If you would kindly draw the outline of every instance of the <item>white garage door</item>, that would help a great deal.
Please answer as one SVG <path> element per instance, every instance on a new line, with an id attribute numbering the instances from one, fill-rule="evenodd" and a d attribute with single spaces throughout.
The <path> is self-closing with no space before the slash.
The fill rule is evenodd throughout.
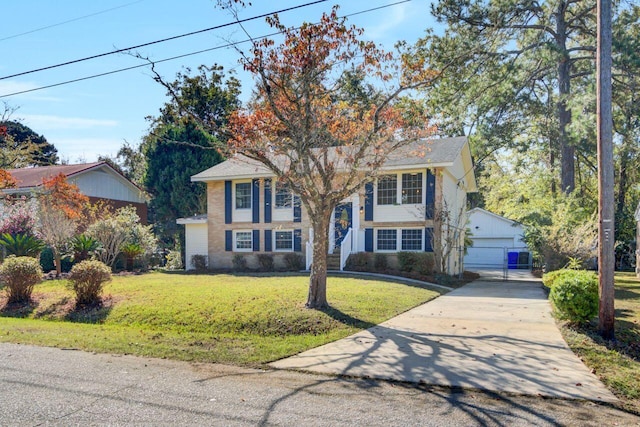
<path id="1" fill-rule="evenodd" d="M 513 245 L 513 239 L 487 238 L 474 238 L 474 246 L 467 249 L 467 253 L 464 258 L 465 269 L 482 268 L 503 268 L 505 264 L 506 251 L 505 248 L 511 248 Z"/>

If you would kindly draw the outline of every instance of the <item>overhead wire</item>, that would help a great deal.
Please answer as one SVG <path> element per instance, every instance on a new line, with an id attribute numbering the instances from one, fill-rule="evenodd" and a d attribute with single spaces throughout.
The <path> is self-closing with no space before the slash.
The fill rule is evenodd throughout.
<path id="1" fill-rule="evenodd" d="M 247 22 L 257 19 L 309 6 L 328 1 L 329 0 L 316 0 L 311 2 L 259 15 L 203 29 L 161 39 L 137 45 L 119 49 L 69 61 L 26 71 L 0 77 L 0 80 L 5 80 L 11 78 L 30 74 L 73 64 L 128 51 L 186 37 L 211 31 L 234 25 L 238 23 Z"/>
<path id="2" fill-rule="evenodd" d="M 96 12 L 86 15 L 81 16 L 57 23 L 37 28 L 20 33 L 0 38 L 0 42 L 33 33 L 41 31 L 66 24 L 84 19 L 105 13 L 132 5 L 143 1 L 145 0 L 137 0 L 132 2 L 131 2 L 107 9 Z"/>
<path id="3" fill-rule="evenodd" d="M 52 84 L 24 90 L 0 95 L 1 98 L 18 95 L 69 84 L 92 79 L 122 72 L 144 67 L 148 67 L 154 64 L 162 63 L 190 56 L 247 43 L 253 41 L 250 39 L 246 39 L 241 41 L 231 42 L 226 44 L 213 47 L 175 56 L 132 66 L 100 73 Z M 412 1 L 413 0 L 402 0 L 396 2 L 356 12 L 342 16 L 343 17 L 350 17 L 398 5 L 404 3 Z M 282 34 L 282 31 L 267 34 L 256 38 L 262 39 Z"/>

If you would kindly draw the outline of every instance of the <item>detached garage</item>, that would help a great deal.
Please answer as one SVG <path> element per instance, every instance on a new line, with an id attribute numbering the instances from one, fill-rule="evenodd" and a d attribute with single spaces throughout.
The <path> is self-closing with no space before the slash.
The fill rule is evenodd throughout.
<path id="1" fill-rule="evenodd" d="M 521 224 L 496 214 L 480 208 L 474 208 L 468 212 L 469 228 L 471 232 L 470 238 L 473 242 L 473 247 L 469 247 L 464 259 L 465 269 L 470 270 L 486 268 L 486 269 L 509 268 L 529 268 L 531 264 L 531 257 L 528 249 L 523 240 L 524 228 Z"/>

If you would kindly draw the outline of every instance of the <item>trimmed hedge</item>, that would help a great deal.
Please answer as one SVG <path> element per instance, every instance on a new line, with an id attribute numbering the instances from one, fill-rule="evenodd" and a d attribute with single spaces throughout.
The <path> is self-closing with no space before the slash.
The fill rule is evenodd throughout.
<path id="1" fill-rule="evenodd" d="M 568 270 L 563 273 L 556 275 L 549 285 L 551 290 L 549 296 L 550 299 L 556 309 L 556 313 L 560 319 L 567 320 L 573 323 L 585 323 L 589 321 L 598 314 L 598 306 L 599 302 L 598 289 L 598 278 L 593 272 Z"/>
<path id="2" fill-rule="evenodd" d="M 22 257 L 9 256 L 0 267 L 0 281 L 6 286 L 8 297 L 8 303 L 24 303 L 29 302 L 34 286 L 42 281 L 43 272 L 37 259 L 29 256 L 20 256 Z"/>
<path id="3" fill-rule="evenodd" d="M 103 284 L 111 280 L 111 270 L 109 266 L 97 260 L 85 260 L 75 265 L 71 270 L 69 278 L 69 286 L 76 294 L 76 306 L 100 304 L 101 300 L 101 295 L 103 288 Z"/>

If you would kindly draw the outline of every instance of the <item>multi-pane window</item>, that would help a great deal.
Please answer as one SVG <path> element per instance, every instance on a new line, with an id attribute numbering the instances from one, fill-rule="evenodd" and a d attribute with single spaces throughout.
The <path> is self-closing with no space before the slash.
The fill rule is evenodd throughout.
<path id="1" fill-rule="evenodd" d="M 403 173 L 402 176 L 402 204 L 418 204 L 422 203 L 422 173 Z"/>
<path id="2" fill-rule="evenodd" d="M 235 197 L 236 209 L 251 209 L 251 182 L 245 183 L 236 183 L 235 188 Z"/>
<path id="3" fill-rule="evenodd" d="M 395 251 L 397 248 L 397 230 L 393 229 L 381 229 L 377 231 L 377 251 Z"/>
<path id="4" fill-rule="evenodd" d="M 278 182 L 276 182 L 275 191 L 275 209 L 284 209 L 292 207 L 292 194 L 287 184 Z"/>
<path id="5" fill-rule="evenodd" d="M 252 250 L 252 231 L 237 231 L 235 234 L 235 250 Z"/>
<path id="6" fill-rule="evenodd" d="M 275 231 L 275 251 L 293 251 L 293 231 Z"/>
<path id="7" fill-rule="evenodd" d="M 401 232 L 401 247 L 403 251 L 417 251 L 422 250 L 422 229 L 403 229 Z"/>
<path id="8" fill-rule="evenodd" d="M 378 178 L 377 191 L 377 205 L 392 205 L 397 203 L 397 175 L 383 175 Z"/>

